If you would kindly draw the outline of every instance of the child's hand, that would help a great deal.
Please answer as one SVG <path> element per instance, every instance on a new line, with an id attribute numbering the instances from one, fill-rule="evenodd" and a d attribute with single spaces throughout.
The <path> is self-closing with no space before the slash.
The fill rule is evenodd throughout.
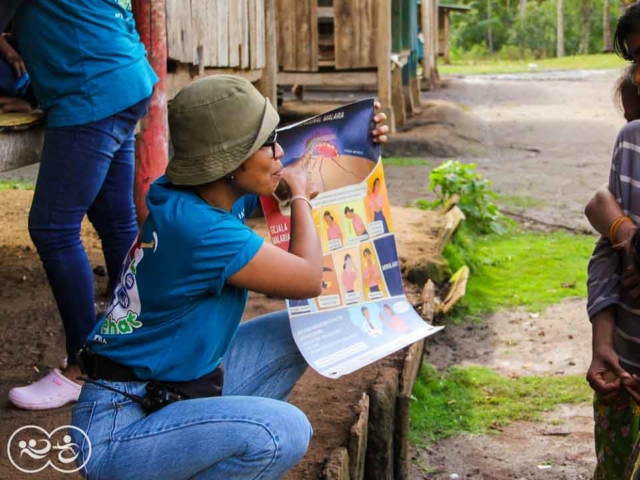
<path id="1" fill-rule="evenodd" d="M 376 128 L 372 131 L 373 137 L 373 141 L 380 144 L 385 143 L 388 141 L 387 133 L 389 132 L 389 126 L 381 124 L 387 119 L 386 113 L 375 113 L 373 118 Z M 374 109 L 378 112 L 381 108 L 381 103 L 375 100 L 374 105 Z"/>
<path id="2" fill-rule="evenodd" d="M 632 384 L 633 380 L 632 376 L 622 368 L 619 364 L 618 358 L 612 348 L 603 348 L 593 351 L 592 361 L 587 373 L 587 380 L 592 389 L 602 398 L 606 405 L 616 400 L 623 382 L 627 388 L 627 383 Z"/>
<path id="3" fill-rule="evenodd" d="M 26 73 L 26 67 L 21 57 L 15 51 L 6 56 L 5 60 L 12 68 L 16 78 L 18 79 L 21 78 L 24 73 Z"/>
<path id="4" fill-rule="evenodd" d="M 640 273 L 636 269 L 635 265 L 630 265 L 624 270 L 623 275 L 622 284 L 632 298 L 640 298 Z"/>
<path id="5" fill-rule="evenodd" d="M 636 402 L 640 403 L 640 377 L 634 374 L 630 376 L 632 378 L 627 378 L 622 381 L 625 388 L 628 392 L 635 400 Z"/>

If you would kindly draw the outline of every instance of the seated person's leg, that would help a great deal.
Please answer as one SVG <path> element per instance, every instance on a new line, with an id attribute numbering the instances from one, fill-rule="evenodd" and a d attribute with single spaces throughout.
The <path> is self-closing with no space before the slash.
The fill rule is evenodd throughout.
<path id="1" fill-rule="evenodd" d="M 298 349 L 293 339 L 287 311 L 283 310 L 258 317 L 241 324 L 236 336 L 223 360 L 225 375 L 223 395 L 235 395 L 258 396 L 286 400 L 291 390 L 307 368 L 307 364 Z"/>

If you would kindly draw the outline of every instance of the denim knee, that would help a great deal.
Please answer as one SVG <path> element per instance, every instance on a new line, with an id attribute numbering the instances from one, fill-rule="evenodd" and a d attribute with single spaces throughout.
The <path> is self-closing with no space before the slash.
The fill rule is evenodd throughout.
<path id="1" fill-rule="evenodd" d="M 285 404 L 287 408 L 283 408 L 277 422 L 280 423 L 278 430 L 279 431 L 280 461 L 287 465 L 287 468 L 291 468 L 297 464 L 306 454 L 313 432 L 311 425 L 305 414 L 298 408 L 290 404 Z"/>
<path id="2" fill-rule="evenodd" d="M 81 225 L 71 223 L 63 225 L 53 225 L 42 222 L 36 209 L 32 208 L 29 217 L 28 227 L 30 236 L 39 253 L 46 253 L 76 246 L 81 244 L 80 235 Z"/>

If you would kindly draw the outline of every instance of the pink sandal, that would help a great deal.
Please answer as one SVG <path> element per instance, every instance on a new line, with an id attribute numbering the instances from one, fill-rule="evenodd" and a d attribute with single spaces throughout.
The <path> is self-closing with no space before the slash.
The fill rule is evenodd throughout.
<path id="1" fill-rule="evenodd" d="M 81 390 L 81 386 L 68 379 L 57 369 L 53 369 L 50 373 L 38 381 L 28 386 L 14 388 L 9 391 L 9 400 L 17 407 L 29 410 L 44 410 L 58 408 L 67 404 L 78 400 Z"/>

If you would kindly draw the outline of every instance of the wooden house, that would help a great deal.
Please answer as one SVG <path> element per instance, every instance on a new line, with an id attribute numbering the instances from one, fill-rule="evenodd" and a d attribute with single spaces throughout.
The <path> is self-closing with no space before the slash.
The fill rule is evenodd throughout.
<path id="1" fill-rule="evenodd" d="M 438 4 L 438 56 L 443 57 L 446 64 L 450 64 L 450 12 L 468 12 L 471 8 L 470 6 L 446 4 Z"/>
<path id="2" fill-rule="evenodd" d="M 418 0 L 276 0 L 277 12 L 277 38 L 278 84 L 285 85 L 318 86 L 343 86 L 348 88 L 373 87 L 389 116 L 391 129 L 404 123 L 407 114 L 411 114 L 419 103 L 419 83 L 417 79 L 418 48 Z M 433 35 L 428 42 L 436 42 Z"/>

